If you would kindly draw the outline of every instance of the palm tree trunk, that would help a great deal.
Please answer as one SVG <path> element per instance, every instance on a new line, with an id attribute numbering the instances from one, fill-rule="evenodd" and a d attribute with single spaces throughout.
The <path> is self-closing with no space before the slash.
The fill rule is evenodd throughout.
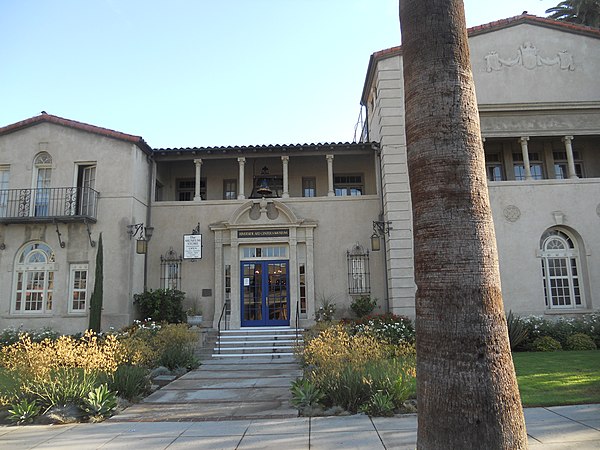
<path id="1" fill-rule="evenodd" d="M 462 0 L 400 0 L 405 98 L 405 120 L 409 173 L 413 212 L 416 295 L 418 430 L 418 449 L 527 449 L 527 439 L 521 403 L 511 356 L 501 293 L 495 236 L 488 194 L 484 158 L 476 100 L 471 70 L 463 4 Z"/>

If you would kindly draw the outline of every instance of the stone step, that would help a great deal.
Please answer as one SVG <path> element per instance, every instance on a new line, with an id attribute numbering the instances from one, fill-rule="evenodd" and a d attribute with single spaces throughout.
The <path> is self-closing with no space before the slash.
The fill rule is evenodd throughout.
<path id="1" fill-rule="evenodd" d="M 245 359 L 265 357 L 277 358 L 284 357 L 293 357 L 295 353 L 286 353 L 283 352 L 279 353 L 245 353 L 241 354 L 237 353 L 227 354 L 213 354 L 212 357 L 215 358 L 234 358 Z"/>
<path id="2" fill-rule="evenodd" d="M 274 339 L 268 340 L 270 339 L 250 340 L 228 340 L 230 339 L 225 340 L 221 339 L 221 345 L 244 345 L 267 344 L 272 344 L 276 345 L 281 344 L 293 344 L 298 343 L 300 344 L 304 342 L 302 340 L 288 339 Z"/>

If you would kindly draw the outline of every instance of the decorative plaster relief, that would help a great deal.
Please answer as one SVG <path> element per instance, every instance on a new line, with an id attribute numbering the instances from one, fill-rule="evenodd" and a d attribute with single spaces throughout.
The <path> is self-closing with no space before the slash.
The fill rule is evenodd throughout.
<path id="1" fill-rule="evenodd" d="M 520 218 L 521 212 L 519 208 L 517 206 L 513 205 L 507 205 L 509 206 L 505 207 L 503 212 L 505 217 L 507 221 L 511 222 L 515 222 Z"/>
<path id="2" fill-rule="evenodd" d="M 547 58 L 538 53 L 538 49 L 530 42 L 526 42 L 518 48 L 516 56 L 508 59 L 502 59 L 496 51 L 490 51 L 484 58 L 486 62 L 486 71 L 489 72 L 502 70 L 503 67 L 507 67 L 522 66 L 529 70 L 542 66 L 550 66 L 559 65 L 561 70 L 575 71 L 575 66 L 573 60 L 573 56 L 566 50 L 562 50 L 552 57 Z"/>

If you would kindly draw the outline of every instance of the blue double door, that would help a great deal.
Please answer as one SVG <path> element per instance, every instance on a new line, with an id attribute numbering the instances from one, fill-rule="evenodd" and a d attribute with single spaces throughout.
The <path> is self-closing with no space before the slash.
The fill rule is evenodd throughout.
<path id="1" fill-rule="evenodd" d="M 280 326 L 290 325 L 289 318 L 288 261 L 242 261 L 241 266 L 241 327 Z"/>

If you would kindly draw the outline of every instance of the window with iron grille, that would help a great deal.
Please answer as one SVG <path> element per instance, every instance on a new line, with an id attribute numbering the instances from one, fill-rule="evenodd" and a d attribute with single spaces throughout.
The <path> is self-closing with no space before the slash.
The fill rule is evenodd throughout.
<path id="1" fill-rule="evenodd" d="M 347 251 L 348 275 L 349 294 L 370 294 L 370 280 L 369 257 L 369 252 L 363 249 L 363 247 L 357 244 L 349 251 Z"/>
<path id="2" fill-rule="evenodd" d="M 177 255 L 175 251 L 171 248 L 164 256 L 161 256 L 161 285 L 163 289 L 180 290 L 181 284 L 181 269 L 182 257 Z"/>

